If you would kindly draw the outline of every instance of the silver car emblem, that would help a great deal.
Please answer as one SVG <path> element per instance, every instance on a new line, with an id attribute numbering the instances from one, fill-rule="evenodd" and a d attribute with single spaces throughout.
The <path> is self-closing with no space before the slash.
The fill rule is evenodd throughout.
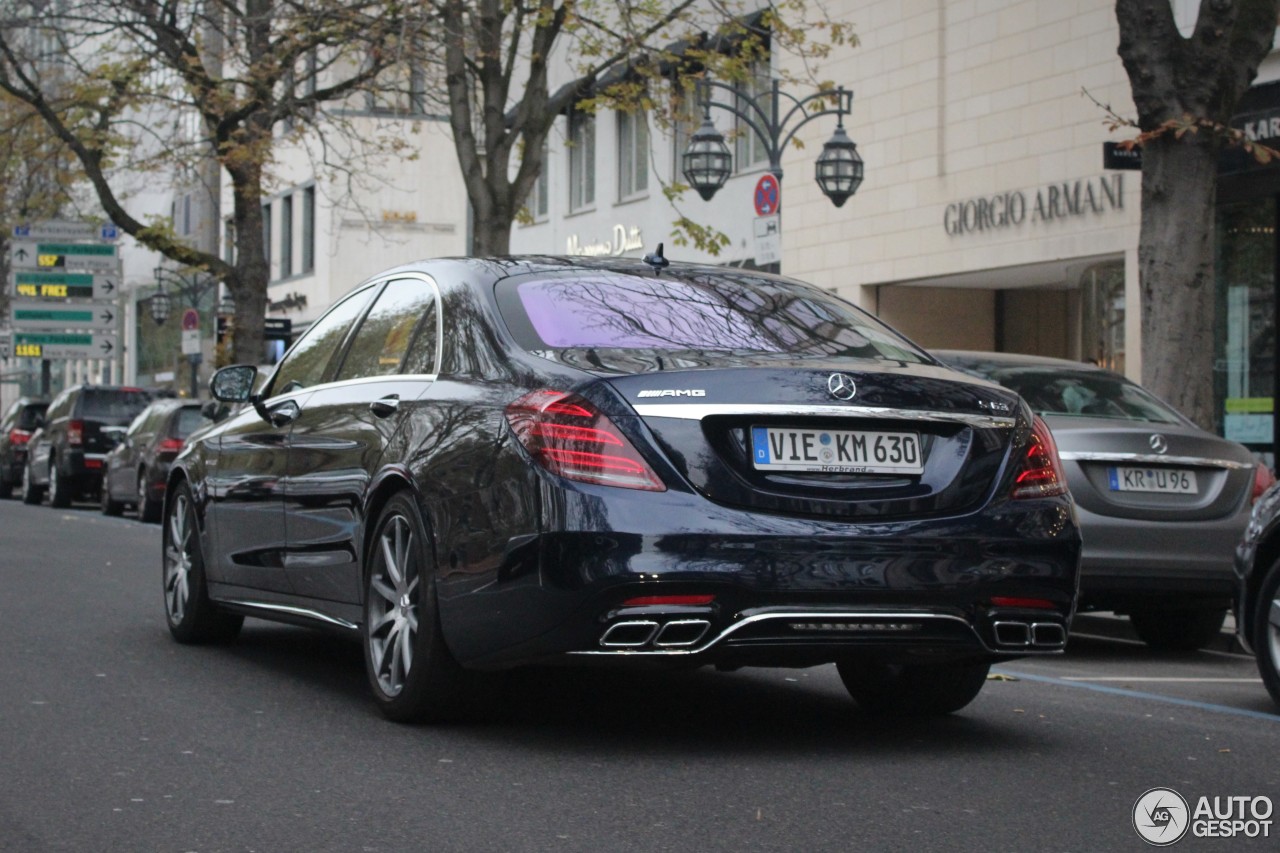
<path id="1" fill-rule="evenodd" d="M 841 400 L 851 400 L 856 394 L 856 385 L 851 377 L 846 374 L 840 373 L 834 373 L 830 375 L 828 382 L 828 388 L 831 395 L 835 398 Z"/>
<path id="2" fill-rule="evenodd" d="M 1168 444 L 1166 438 L 1159 433 L 1150 435 L 1149 442 L 1150 447 L 1158 454 L 1164 454 L 1168 449 Z"/>

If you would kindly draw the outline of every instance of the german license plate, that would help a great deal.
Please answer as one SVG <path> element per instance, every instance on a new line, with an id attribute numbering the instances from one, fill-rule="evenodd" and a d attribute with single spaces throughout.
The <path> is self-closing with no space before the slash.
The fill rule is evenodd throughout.
<path id="1" fill-rule="evenodd" d="M 1194 470 L 1162 468 L 1112 467 L 1108 469 L 1110 489 L 1114 491 L 1124 491 L 1181 494 L 1197 494 L 1198 486 Z"/>
<path id="2" fill-rule="evenodd" d="M 884 473 L 917 474 L 924 472 L 918 433 L 869 431 L 805 429 L 755 426 L 751 428 L 753 465 L 758 470 L 846 473 Z"/>

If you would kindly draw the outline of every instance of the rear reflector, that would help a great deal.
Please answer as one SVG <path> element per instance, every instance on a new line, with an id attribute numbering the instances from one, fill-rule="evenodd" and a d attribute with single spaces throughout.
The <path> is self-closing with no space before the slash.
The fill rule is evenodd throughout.
<path id="1" fill-rule="evenodd" d="M 1022 608 L 1045 609 L 1053 609 L 1055 605 L 1051 601 L 1043 599 L 1033 598 L 1011 597 L 998 596 L 991 598 L 991 604 L 996 607 Z"/>
<path id="2" fill-rule="evenodd" d="M 1067 494 L 1067 486 L 1056 445 L 1048 426 L 1039 416 L 1035 416 L 1030 440 L 1025 448 L 1021 469 L 1016 478 L 1012 494 L 1012 498 L 1036 498 L 1057 496 Z"/>
<path id="3" fill-rule="evenodd" d="M 552 473 L 570 480 L 640 490 L 665 491 L 666 487 L 631 443 L 605 415 L 584 398 L 563 391 L 541 390 L 526 395 L 507 406 L 506 416 L 515 436 L 535 460 Z"/>
<path id="4" fill-rule="evenodd" d="M 621 604 L 625 607 L 640 606 L 693 606 L 708 605 L 714 601 L 715 595 L 667 595 L 663 596 L 644 596 L 627 599 Z"/>

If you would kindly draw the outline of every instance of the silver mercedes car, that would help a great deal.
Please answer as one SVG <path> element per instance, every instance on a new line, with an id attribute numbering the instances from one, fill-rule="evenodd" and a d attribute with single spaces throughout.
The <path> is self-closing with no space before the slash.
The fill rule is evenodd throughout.
<path id="1" fill-rule="evenodd" d="M 1084 545 L 1081 568 L 1080 610 L 1112 611 L 1128 616 L 1137 635 L 1151 647 L 1168 650 L 1191 650 L 1205 647 L 1219 632 L 1233 598 L 1236 581 L 1232 566 L 1235 549 L 1247 525 L 1253 501 L 1275 480 L 1246 447 L 1203 430 L 1145 389 L 1113 372 L 1080 362 L 1026 355 L 941 350 L 932 353 L 947 364 L 1014 390 L 1047 422 L 1058 445 L 1071 492 L 1075 498 Z"/>

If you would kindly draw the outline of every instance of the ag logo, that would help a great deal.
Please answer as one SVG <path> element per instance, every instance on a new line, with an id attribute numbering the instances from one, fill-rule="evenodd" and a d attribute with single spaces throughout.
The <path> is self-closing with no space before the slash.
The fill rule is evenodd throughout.
<path id="1" fill-rule="evenodd" d="M 1173 789 L 1158 787 L 1146 791 L 1134 804 L 1132 816 L 1133 826 L 1143 840 L 1155 846 L 1169 846 L 1180 840 L 1187 832 L 1190 815 L 1186 800 Z"/>

